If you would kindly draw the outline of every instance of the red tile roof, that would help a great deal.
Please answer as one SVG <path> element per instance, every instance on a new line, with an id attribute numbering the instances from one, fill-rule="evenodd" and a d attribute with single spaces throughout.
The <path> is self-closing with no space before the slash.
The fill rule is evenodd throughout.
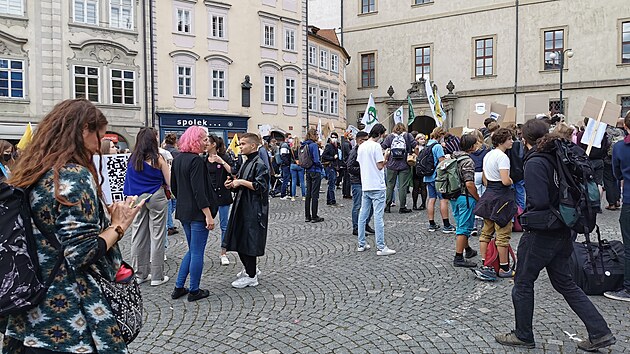
<path id="1" fill-rule="evenodd" d="M 316 34 L 320 36 L 337 45 L 338 46 L 340 46 L 340 43 L 334 29 L 320 29 Z"/>

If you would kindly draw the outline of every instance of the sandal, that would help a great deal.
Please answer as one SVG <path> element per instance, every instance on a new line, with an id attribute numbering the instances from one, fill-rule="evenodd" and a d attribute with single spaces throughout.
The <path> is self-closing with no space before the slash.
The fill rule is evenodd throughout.
<path id="1" fill-rule="evenodd" d="M 615 211 L 613 210 L 618 210 L 616 206 L 614 205 L 609 205 L 605 207 L 605 209 Z"/>

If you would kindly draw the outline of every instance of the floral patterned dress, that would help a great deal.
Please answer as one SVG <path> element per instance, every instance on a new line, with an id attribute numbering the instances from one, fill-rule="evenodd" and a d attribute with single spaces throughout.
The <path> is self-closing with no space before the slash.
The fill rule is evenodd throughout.
<path id="1" fill-rule="evenodd" d="M 114 279 L 122 259 L 118 245 L 113 246 L 104 256 L 98 257 L 98 236 L 109 223 L 105 208 L 99 200 L 94 178 L 86 167 L 69 163 L 59 171 L 59 193 L 76 206 L 65 206 L 54 198 L 53 170 L 49 171 L 34 185 L 30 195 L 34 232 L 37 242 L 39 260 L 43 278 L 47 280 L 60 254 L 41 233 L 55 236 L 63 246 L 65 259 L 45 297 L 44 301 L 26 313 L 9 317 L 4 339 L 3 353 L 22 353 L 24 346 L 44 349 L 57 352 L 80 353 L 127 353 L 127 348 L 115 319 L 97 284 L 87 271 L 89 267 L 110 280 Z"/>

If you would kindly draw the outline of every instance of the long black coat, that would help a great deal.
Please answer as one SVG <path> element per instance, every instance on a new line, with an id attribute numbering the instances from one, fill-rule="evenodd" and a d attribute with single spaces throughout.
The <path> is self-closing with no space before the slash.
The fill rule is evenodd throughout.
<path id="1" fill-rule="evenodd" d="M 269 170 L 256 152 L 250 155 L 238 173 L 238 178 L 253 182 L 254 190 L 243 187 L 237 189 L 234 203 L 231 210 L 226 234 L 222 246 L 229 251 L 235 251 L 250 256 L 264 256 L 268 227 L 269 205 Z"/>

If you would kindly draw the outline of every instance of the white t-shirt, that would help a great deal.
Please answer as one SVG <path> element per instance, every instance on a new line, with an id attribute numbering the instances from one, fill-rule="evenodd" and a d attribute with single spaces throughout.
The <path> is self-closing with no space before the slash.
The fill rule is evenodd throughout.
<path id="1" fill-rule="evenodd" d="M 500 170 L 508 170 L 509 173 L 510 165 L 510 161 L 508 156 L 504 152 L 496 148 L 487 153 L 483 160 L 483 171 L 487 180 L 495 182 L 500 182 L 501 180 Z"/>
<path id="2" fill-rule="evenodd" d="M 357 153 L 357 161 L 360 166 L 360 172 L 363 191 L 384 190 L 386 189 L 384 174 L 384 170 L 379 170 L 376 163 L 385 161 L 381 145 L 371 140 L 367 140 L 359 146 Z"/>

